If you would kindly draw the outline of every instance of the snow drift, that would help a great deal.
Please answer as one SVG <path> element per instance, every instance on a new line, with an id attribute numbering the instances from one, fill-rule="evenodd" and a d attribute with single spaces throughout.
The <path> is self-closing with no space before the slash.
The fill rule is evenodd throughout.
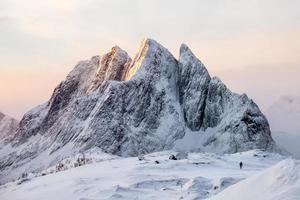
<path id="1" fill-rule="evenodd" d="M 234 200 L 251 200 L 255 199 L 260 200 L 298 200 L 300 197 L 300 164 L 298 160 L 287 159 L 264 171 L 237 184 L 230 187 L 219 194 L 212 198 L 212 200 L 223 200 L 227 199 Z"/>
<path id="2" fill-rule="evenodd" d="M 121 199 L 124 200 L 143 199 L 147 200 L 160 199 L 166 200 L 183 199 L 189 200 L 202 199 L 208 199 L 223 191 L 224 193 L 232 187 L 238 186 L 241 181 L 248 178 L 273 165 L 285 158 L 281 155 L 254 150 L 251 151 L 233 154 L 226 154 L 222 156 L 211 153 L 188 153 L 187 157 L 179 160 L 169 160 L 171 154 L 178 155 L 173 151 L 156 152 L 151 154 L 145 155 L 143 161 L 135 157 L 124 158 L 103 154 L 96 155 L 92 154 L 86 154 L 86 157 L 97 158 L 97 162 L 47 175 L 35 177 L 33 176 L 0 186 L 0 200 L 54 200 L 63 200 L 68 199 L 77 200 L 88 199 L 111 200 Z M 279 186 L 285 187 L 284 183 L 291 184 L 286 187 L 292 186 L 294 174 L 297 168 L 289 168 L 294 165 L 289 165 L 284 169 L 284 163 L 281 165 L 284 170 L 272 170 L 274 173 L 279 172 L 279 175 L 271 174 L 271 177 L 277 176 L 278 186 L 278 192 L 284 190 Z M 249 190 L 257 185 L 261 186 L 262 179 L 255 179 L 256 182 L 251 182 L 251 185 L 247 185 Z M 240 170 L 238 164 L 241 159 L 244 163 L 244 169 Z M 266 200 L 263 194 L 260 196 L 251 200 Z M 286 195 L 285 200 L 295 200 Z M 246 191 L 241 199 L 246 199 Z M 230 200 L 234 198 L 222 198 L 222 200 Z M 261 177 L 268 180 L 265 176 Z M 292 181 L 284 181 L 288 179 Z"/>

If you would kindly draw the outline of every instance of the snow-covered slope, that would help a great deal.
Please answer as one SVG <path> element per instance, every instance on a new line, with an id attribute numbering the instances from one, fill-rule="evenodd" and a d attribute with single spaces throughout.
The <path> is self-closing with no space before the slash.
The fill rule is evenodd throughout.
<path id="1" fill-rule="evenodd" d="M 287 159 L 270 168 L 231 187 L 230 187 L 214 197 L 212 200 L 224 200 L 228 199 L 233 200 L 254 200 L 252 199 L 261 200 L 300 200 L 300 162 L 292 159 Z"/>
<path id="2" fill-rule="evenodd" d="M 245 196 L 236 199 L 245 199 L 268 200 L 264 197 L 271 195 L 276 196 L 271 189 L 276 189 L 277 193 L 287 191 L 292 192 L 291 188 L 299 192 L 299 165 L 295 162 L 291 160 L 284 161 L 267 171 L 258 176 L 256 174 L 286 158 L 277 154 L 275 154 L 258 151 L 250 151 L 241 153 L 222 155 L 222 156 L 210 153 L 189 153 L 186 158 L 179 160 L 170 160 L 169 156 L 177 153 L 172 151 L 166 151 L 149 154 L 145 156 L 143 160 L 139 161 L 137 157 L 123 158 L 101 154 L 97 155 L 98 161 L 93 163 L 63 171 L 43 176 L 27 178 L 0 186 L 0 200 L 37 200 L 41 199 L 45 200 L 82 199 L 126 199 L 130 200 L 135 199 L 203 199 L 210 198 L 219 193 L 223 195 L 227 194 L 225 188 L 229 187 L 228 191 L 234 190 L 247 183 L 248 190 L 241 194 L 247 195 L 250 190 L 257 187 L 265 193 L 255 198 L 249 198 Z M 240 171 L 239 164 L 242 160 L 244 164 L 244 168 Z M 254 176 L 248 180 L 233 185 L 247 178 Z M 292 193 L 288 193 L 285 197 L 291 197 Z M 217 198 L 224 200 L 232 199 L 234 198 L 224 198 Z M 86 155 L 87 159 L 95 154 Z M 292 198 L 281 198 L 288 200 L 295 200 Z M 267 186 L 273 187 L 265 190 Z"/>
<path id="3" fill-rule="evenodd" d="M 199 149 L 210 152 L 231 153 L 253 149 L 275 150 L 276 146 L 272 138 L 267 120 L 255 103 L 244 94 L 240 95 L 231 92 L 218 78 L 210 76 L 207 70 L 186 45 L 182 45 L 180 49 L 180 56 L 178 60 L 164 47 L 155 41 L 147 38 L 142 43 L 138 53 L 132 61 L 126 52 L 118 47 L 113 47 L 110 52 L 102 56 L 96 56 L 89 60 L 78 63 L 63 82 L 58 85 L 49 101 L 25 114 L 11 146 L 6 147 L 0 154 L 1 183 L 19 177 L 23 171 L 37 172 L 58 162 L 65 157 L 97 147 L 108 153 L 124 156 L 133 156 L 158 151 L 172 149 L 177 141 L 183 138 L 188 133 L 199 134 Z"/>
<path id="4" fill-rule="evenodd" d="M 18 127 L 18 123 L 20 123 L 15 119 L 4 114 L 0 112 L 0 148 L 2 147 L 12 139 Z"/>

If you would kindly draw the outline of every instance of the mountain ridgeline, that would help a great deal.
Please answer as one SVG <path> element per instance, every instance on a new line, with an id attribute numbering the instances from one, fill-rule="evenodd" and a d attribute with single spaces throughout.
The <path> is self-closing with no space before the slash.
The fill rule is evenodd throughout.
<path id="1" fill-rule="evenodd" d="M 64 156 L 77 152 L 82 152 L 95 148 L 99 148 L 105 152 L 125 156 L 133 156 L 173 148 L 176 141 L 184 137 L 187 132 L 193 132 L 201 135 L 202 145 L 198 146 L 200 150 L 222 153 L 233 153 L 253 149 L 275 150 L 276 146 L 271 136 L 268 122 L 255 103 L 244 94 L 240 95 L 232 92 L 216 77 L 211 77 L 203 64 L 195 56 L 187 46 L 183 44 L 180 48 L 180 55 L 178 60 L 165 48 L 154 40 L 146 39 L 142 42 L 139 52 L 132 60 L 125 51 L 116 46 L 108 54 L 93 57 L 89 60 L 79 62 L 63 81 L 56 87 L 49 101 L 37 107 L 25 114 L 11 144 L 13 146 L 12 151 L 1 157 L 0 168 L 4 171 L 2 175 L 9 175 L 9 171 L 14 168 L 20 168 L 20 172 L 24 170 L 38 170 L 49 165 L 53 165 Z M 48 156 L 47 161 L 38 161 L 43 156 Z"/>
<path id="2" fill-rule="evenodd" d="M 13 138 L 14 135 L 11 133 L 13 133 L 17 130 L 19 122 L 15 119 L 4 114 L 0 112 L 0 146 L 4 146 L 9 143 L 10 143 Z"/>

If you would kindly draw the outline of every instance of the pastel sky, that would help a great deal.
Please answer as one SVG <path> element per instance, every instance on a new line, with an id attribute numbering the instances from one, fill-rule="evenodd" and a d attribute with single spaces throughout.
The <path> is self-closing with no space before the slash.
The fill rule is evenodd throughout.
<path id="1" fill-rule="evenodd" d="M 294 0 L 188 0 L 78 0 L 0 0 L 0 111 L 20 119 L 24 113 L 31 108 L 48 100 L 55 86 L 61 81 L 79 60 L 87 59 L 95 55 L 100 55 L 108 51 L 112 46 L 117 45 L 126 50 L 133 57 L 142 39 L 148 37 L 155 39 L 169 49 L 177 57 L 180 43 L 186 43 L 204 63 L 212 75 L 218 75 L 232 90 L 240 93 L 245 92 L 258 103 L 263 110 L 267 108 L 281 95 L 300 95 L 300 0 Z"/>

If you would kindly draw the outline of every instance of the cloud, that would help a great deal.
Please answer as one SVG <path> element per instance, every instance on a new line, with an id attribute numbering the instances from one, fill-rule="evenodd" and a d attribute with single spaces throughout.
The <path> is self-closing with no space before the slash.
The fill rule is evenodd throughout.
<path id="1" fill-rule="evenodd" d="M 268 109 L 274 102 L 278 100 L 281 96 L 288 95 L 300 96 L 300 88 L 299 90 L 300 81 L 299 77 L 300 71 L 300 65 L 294 65 L 287 63 L 279 63 L 276 65 L 262 65 L 264 64 L 249 67 L 242 69 L 234 69 L 216 73 L 229 88 L 236 92 L 241 93 L 245 93 L 251 98 L 264 110 Z"/>
<path id="2" fill-rule="evenodd" d="M 46 1 L 32 0 L 21 1 L 15 0 L 3 0 L 2 4 L 6 9 L 2 11 L 2 15 L 6 16 L 5 19 L 14 17 L 14 20 L 18 22 L 18 31 L 22 32 L 26 34 L 31 34 L 37 37 L 48 39 L 52 39 L 57 37 L 68 31 L 69 23 L 80 4 L 80 0 L 44 0 Z"/>
<path id="3" fill-rule="evenodd" d="M 8 17 L 3 16 L 5 17 L 0 17 L 0 23 L 6 23 L 14 20 L 12 19 L 14 18 Z"/>
<path id="4" fill-rule="evenodd" d="M 6 13 L 12 16 L 16 16 L 23 31 L 42 37 L 48 38 L 64 36 L 65 33 L 72 34 L 82 33 L 86 30 L 96 34 L 101 31 L 105 31 L 112 32 L 134 37 L 138 37 L 149 35 L 158 36 L 163 38 L 172 37 L 170 38 L 186 37 L 187 32 L 190 37 L 209 37 L 207 38 L 231 37 L 242 32 L 246 32 L 259 30 L 284 28 L 290 26 L 299 25 L 299 13 L 297 9 L 300 5 L 299 1 L 290 0 L 286 1 L 279 0 L 275 2 L 270 0 L 262 1 L 257 0 L 249 1 L 242 0 L 234 2 L 214 0 L 210 1 L 205 1 L 191 0 L 187 1 L 169 0 L 153 0 L 149 1 L 143 0 L 132 0 L 130 1 L 118 0 L 105 1 L 101 0 L 87 0 L 83 1 L 77 0 L 28 0 L 24 1 L 14 0 L 3 0 L 6 5 Z"/>

